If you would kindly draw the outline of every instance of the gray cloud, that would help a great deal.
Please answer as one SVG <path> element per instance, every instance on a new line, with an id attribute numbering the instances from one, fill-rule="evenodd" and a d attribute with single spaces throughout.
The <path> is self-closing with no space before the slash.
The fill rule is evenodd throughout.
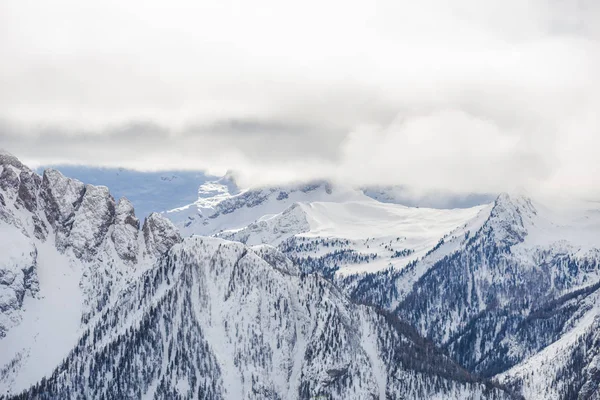
<path id="1" fill-rule="evenodd" d="M 600 163 L 595 151 L 600 145 L 600 77 L 600 5 L 597 1 L 507 0 L 502 2 L 473 0 L 405 2 L 390 1 L 306 2 L 291 4 L 269 0 L 246 2 L 180 1 L 170 2 L 82 2 L 62 0 L 49 4 L 7 0 L 0 7 L 0 145 L 32 163 L 75 163 L 124 166 L 142 169 L 180 168 L 221 170 L 238 169 L 246 181 L 261 183 L 323 176 L 356 183 L 403 184 L 422 191 L 493 192 L 520 187 L 542 194 L 565 192 L 584 197 L 600 197 Z"/>

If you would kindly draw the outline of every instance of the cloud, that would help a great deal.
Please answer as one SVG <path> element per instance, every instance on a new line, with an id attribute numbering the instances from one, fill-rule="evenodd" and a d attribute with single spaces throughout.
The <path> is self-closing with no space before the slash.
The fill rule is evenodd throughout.
<path id="1" fill-rule="evenodd" d="M 326 176 L 354 183 L 403 184 L 422 191 L 443 190 L 464 193 L 486 193 L 522 187 L 544 195 L 566 191 L 579 197 L 600 198 L 598 146 L 600 126 L 596 111 L 600 108 L 600 23 L 600 3 L 595 1 L 559 2 L 548 0 L 519 1 L 429 0 L 418 2 L 379 1 L 281 2 L 272 0 L 238 1 L 180 1 L 82 2 L 62 0 L 46 4 L 27 0 L 6 0 L 0 9 L 0 146 L 37 165 L 59 162 L 125 166 L 142 169 L 180 168 L 241 171 L 244 180 L 259 183 Z"/>
<path id="2" fill-rule="evenodd" d="M 360 181 L 375 180 L 387 180 L 390 173 L 409 186 L 421 186 L 428 189 L 447 188 L 449 184 L 457 191 L 471 190 L 474 186 L 483 191 L 495 191 L 506 185 L 523 184 L 530 180 L 544 179 L 549 172 L 543 155 L 525 146 L 517 133 L 503 132 L 491 121 L 472 116 L 462 111 L 446 110 L 407 118 L 401 117 L 384 129 L 364 128 L 351 132 L 344 146 L 344 159 L 357 161 L 342 168 L 341 173 L 359 177 Z M 377 154 L 375 159 L 370 159 L 369 154 Z"/>

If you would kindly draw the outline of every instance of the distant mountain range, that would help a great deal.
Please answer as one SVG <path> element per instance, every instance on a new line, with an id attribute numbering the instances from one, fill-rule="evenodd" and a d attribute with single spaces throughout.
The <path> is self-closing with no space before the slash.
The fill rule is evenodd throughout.
<path id="1" fill-rule="evenodd" d="M 600 210 L 597 205 L 577 204 L 560 212 L 522 194 L 501 194 L 492 200 L 455 209 L 416 207 L 398 204 L 398 188 L 352 188 L 323 181 L 247 189 L 239 188 L 231 175 L 220 178 L 189 174 L 179 185 L 160 180 L 159 174 L 140 182 L 148 197 L 169 192 L 151 188 L 163 185 L 171 188 L 172 198 L 146 201 L 147 212 L 155 200 L 164 213 L 149 213 L 143 222 L 135 215 L 136 202 L 123 197 L 116 199 L 108 188 L 69 178 L 54 168 L 37 174 L 7 152 L 0 155 L 0 398 L 33 399 L 81 398 L 184 399 L 600 399 Z M 175 198 L 179 190 L 187 192 L 194 182 L 194 197 Z"/>

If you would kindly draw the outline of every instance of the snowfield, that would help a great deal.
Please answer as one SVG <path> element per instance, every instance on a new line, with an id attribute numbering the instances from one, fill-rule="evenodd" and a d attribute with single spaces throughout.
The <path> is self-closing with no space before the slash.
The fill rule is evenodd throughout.
<path id="1" fill-rule="evenodd" d="M 331 250 L 317 244 L 320 240 L 330 241 L 338 239 L 349 243 L 335 250 L 351 250 L 363 256 L 361 260 L 339 261 L 336 272 L 341 275 L 369 272 L 375 272 L 389 268 L 401 269 L 408 264 L 422 258 L 441 241 L 464 235 L 466 231 L 475 230 L 486 218 L 492 205 L 484 205 L 460 209 L 442 209 L 407 207 L 400 204 L 381 202 L 364 194 L 361 190 L 322 182 L 282 187 L 238 190 L 228 177 L 199 186 L 199 201 L 186 207 L 169 211 L 165 215 L 172 220 L 184 235 L 214 235 L 250 245 L 267 244 L 280 247 L 289 239 L 295 237 L 316 244 L 310 252 L 301 251 L 294 255 L 301 257 L 324 257 Z"/>
<path id="2" fill-rule="evenodd" d="M 358 201 L 297 203 L 279 214 L 263 218 L 243 229 L 219 232 L 218 236 L 251 244 L 269 244 L 277 246 L 294 236 L 313 243 L 318 243 L 322 240 L 328 242 L 338 240 L 344 243 L 340 248 L 350 249 L 362 255 L 376 255 L 375 258 L 356 263 L 341 263 L 337 273 L 342 275 L 367 272 L 375 272 L 389 268 L 401 269 L 408 264 L 423 257 L 443 239 L 464 235 L 465 230 L 477 228 L 477 221 L 484 221 L 492 206 L 487 205 L 464 209 L 449 210 L 405 207 L 397 204 L 383 203 L 370 199 Z M 333 248 L 319 246 L 311 252 L 301 252 L 302 256 L 324 256 Z"/>

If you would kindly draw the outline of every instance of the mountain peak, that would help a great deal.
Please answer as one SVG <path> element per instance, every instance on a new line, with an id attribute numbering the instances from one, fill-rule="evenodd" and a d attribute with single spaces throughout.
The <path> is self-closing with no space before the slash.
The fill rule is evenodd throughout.
<path id="1" fill-rule="evenodd" d="M 499 194 L 494 203 L 494 206 L 500 208 L 516 210 L 530 214 L 537 214 L 537 211 L 533 201 L 526 193 L 527 192 L 518 191 L 516 192 L 504 192 Z"/>
<path id="2" fill-rule="evenodd" d="M 225 174 L 219 180 L 218 178 L 218 182 L 225 184 L 231 184 L 237 187 L 237 179 L 238 173 L 232 170 L 227 170 Z"/>
<path id="3" fill-rule="evenodd" d="M 537 211 L 531 199 L 521 194 L 517 194 L 501 193 L 495 201 L 488 220 L 484 228 L 492 233 L 494 240 L 498 243 L 508 247 L 523 241 L 528 232 L 527 228 L 534 223 L 534 219 L 537 214 Z"/>
<path id="4" fill-rule="evenodd" d="M 1 148 L 0 149 L 0 166 L 5 166 L 9 165 L 22 171 L 32 172 L 29 168 L 25 165 L 15 156 L 9 152 Z"/>

